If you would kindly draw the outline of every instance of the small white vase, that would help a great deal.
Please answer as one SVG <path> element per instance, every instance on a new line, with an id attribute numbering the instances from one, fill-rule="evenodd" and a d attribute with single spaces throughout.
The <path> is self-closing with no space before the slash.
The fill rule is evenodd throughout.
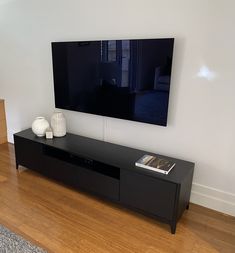
<path id="1" fill-rule="evenodd" d="M 37 135 L 38 137 L 42 137 L 45 136 L 46 130 L 49 126 L 49 125 L 48 121 L 44 118 L 46 117 L 38 117 L 33 121 L 32 125 L 32 129 L 33 133 Z"/>
<path id="2" fill-rule="evenodd" d="M 56 137 L 62 137 L 66 135 L 66 120 L 62 112 L 56 112 L 52 115 L 51 120 L 51 126 L 53 131 L 53 135 Z"/>

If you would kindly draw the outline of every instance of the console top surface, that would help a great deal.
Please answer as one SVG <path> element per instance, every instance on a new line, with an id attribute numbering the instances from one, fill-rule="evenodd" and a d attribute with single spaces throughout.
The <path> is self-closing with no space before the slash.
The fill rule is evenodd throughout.
<path id="1" fill-rule="evenodd" d="M 46 137 L 37 137 L 30 128 L 15 134 L 16 137 L 19 137 L 39 143 L 65 151 L 77 156 L 87 158 L 111 165 L 125 170 L 129 170 L 134 172 L 143 174 L 163 180 L 179 184 L 183 181 L 188 174 L 193 172 L 194 167 L 194 163 L 166 156 L 155 154 L 149 152 L 128 147 L 110 143 L 81 136 L 68 133 L 64 137 L 49 139 L 44 138 Z M 175 167 L 172 170 L 167 176 L 163 174 L 149 170 L 141 168 L 135 166 L 135 162 L 145 154 L 151 154 L 160 156 L 165 158 L 176 163 Z"/>

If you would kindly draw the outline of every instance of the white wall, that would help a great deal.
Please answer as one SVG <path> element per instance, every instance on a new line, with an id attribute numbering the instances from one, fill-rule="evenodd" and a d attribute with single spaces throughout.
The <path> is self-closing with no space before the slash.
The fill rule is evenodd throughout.
<path id="1" fill-rule="evenodd" d="M 196 162 L 193 190 L 191 201 L 228 213 L 235 215 L 235 171 L 234 164 L 235 150 L 234 146 L 235 138 L 235 101 L 234 97 L 235 89 L 235 31 L 232 26 L 235 22 L 235 2 L 231 0 L 181 0 L 175 1 L 163 0 L 66 0 L 42 0 L 38 1 L 26 0 L 0 0 L 0 97 L 5 98 L 8 128 L 8 139 L 12 142 L 12 133 L 30 127 L 31 123 L 36 116 L 41 115 L 49 116 L 54 110 L 54 102 L 52 68 L 50 42 L 55 41 L 101 39 L 175 37 L 175 46 L 172 81 L 169 110 L 168 127 L 163 127 L 73 112 L 64 111 L 67 118 L 69 131 L 91 137 L 180 158 Z M 211 80 L 196 76 L 202 66 L 206 66 L 211 72 Z"/>

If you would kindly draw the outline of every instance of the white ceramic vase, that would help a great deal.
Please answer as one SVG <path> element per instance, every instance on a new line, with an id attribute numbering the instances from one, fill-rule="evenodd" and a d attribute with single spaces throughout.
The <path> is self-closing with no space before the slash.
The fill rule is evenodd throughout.
<path id="1" fill-rule="evenodd" d="M 32 125 L 32 129 L 33 133 L 39 137 L 41 137 L 45 136 L 46 130 L 49 126 L 49 124 L 47 120 L 46 121 L 45 117 L 38 117 L 33 121 Z"/>
<path id="2" fill-rule="evenodd" d="M 56 137 L 62 137 L 66 135 L 66 120 L 62 112 L 56 112 L 52 115 L 51 120 L 51 126 L 53 131 L 53 135 Z"/>

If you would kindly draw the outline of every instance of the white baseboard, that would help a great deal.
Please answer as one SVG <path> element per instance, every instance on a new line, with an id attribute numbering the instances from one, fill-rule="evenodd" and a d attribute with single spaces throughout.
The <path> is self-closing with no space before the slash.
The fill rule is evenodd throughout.
<path id="1" fill-rule="evenodd" d="M 200 184 L 194 183 L 193 182 L 190 201 L 193 203 L 224 213 L 230 215 L 235 216 L 235 194 L 219 190 L 215 188 L 205 186 Z"/>
<path id="2" fill-rule="evenodd" d="M 14 144 L 13 134 L 8 134 L 8 142 Z"/>

